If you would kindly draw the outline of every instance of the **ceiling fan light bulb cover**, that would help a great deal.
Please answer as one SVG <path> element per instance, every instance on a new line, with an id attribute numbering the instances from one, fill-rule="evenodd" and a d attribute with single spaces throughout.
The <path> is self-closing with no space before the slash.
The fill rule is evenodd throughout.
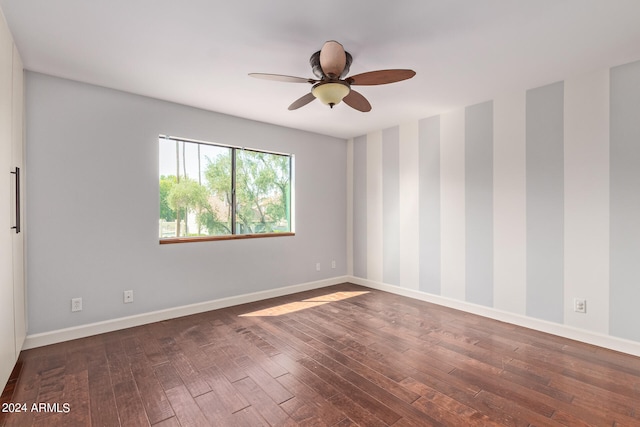
<path id="1" fill-rule="evenodd" d="M 312 88 L 312 94 L 324 104 L 332 106 L 337 104 L 341 102 L 343 98 L 349 94 L 350 89 L 347 85 L 340 83 L 323 83 Z"/>

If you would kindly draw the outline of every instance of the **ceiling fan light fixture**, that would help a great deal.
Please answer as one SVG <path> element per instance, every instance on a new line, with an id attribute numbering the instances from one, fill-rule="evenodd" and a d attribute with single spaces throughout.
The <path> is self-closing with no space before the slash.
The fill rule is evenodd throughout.
<path id="1" fill-rule="evenodd" d="M 330 82 L 328 83 L 320 83 L 314 86 L 311 91 L 313 95 L 323 103 L 330 106 L 331 108 L 342 101 L 344 97 L 348 95 L 350 90 L 349 86 L 343 83 L 337 82 Z"/>

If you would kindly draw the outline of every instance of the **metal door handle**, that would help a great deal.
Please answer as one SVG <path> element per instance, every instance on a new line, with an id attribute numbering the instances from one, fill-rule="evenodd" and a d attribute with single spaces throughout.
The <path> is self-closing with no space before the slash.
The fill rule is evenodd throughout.
<path id="1" fill-rule="evenodd" d="M 11 229 L 15 229 L 16 233 L 20 233 L 20 168 L 15 166 L 15 171 L 9 173 L 16 175 L 16 191 L 15 195 L 16 199 L 16 215 L 15 226 L 11 227 Z"/>

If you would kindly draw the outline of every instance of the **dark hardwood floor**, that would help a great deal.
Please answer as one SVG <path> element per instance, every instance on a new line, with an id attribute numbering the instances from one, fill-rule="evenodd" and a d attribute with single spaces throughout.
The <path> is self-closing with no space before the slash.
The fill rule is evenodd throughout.
<path id="1" fill-rule="evenodd" d="M 504 425 L 509 426 L 640 426 L 640 358 L 537 332 L 415 300 L 349 284 L 340 285 L 24 351 L 2 396 L 2 403 L 26 404 L 26 412 L 0 413 L 0 426 L 262 426 L 326 425 L 331 426 L 423 426 L 427 425 L 470 426 Z M 33 411 L 33 404 L 50 403 L 39 411 Z"/>

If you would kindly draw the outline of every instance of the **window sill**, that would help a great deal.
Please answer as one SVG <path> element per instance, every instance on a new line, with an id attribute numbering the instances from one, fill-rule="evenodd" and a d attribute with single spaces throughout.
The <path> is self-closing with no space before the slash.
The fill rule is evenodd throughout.
<path id="1" fill-rule="evenodd" d="M 272 237 L 296 236 L 294 232 L 282 232 L 278 233 L 271 233 L 249 234 L 232 235 L 214 236 L 188 237 L 159 239 L 159 243 L 162 244 L 189 243 L 196 242 L 214 241 L 229 240 L 235 240 L 248 239 Z"/>

